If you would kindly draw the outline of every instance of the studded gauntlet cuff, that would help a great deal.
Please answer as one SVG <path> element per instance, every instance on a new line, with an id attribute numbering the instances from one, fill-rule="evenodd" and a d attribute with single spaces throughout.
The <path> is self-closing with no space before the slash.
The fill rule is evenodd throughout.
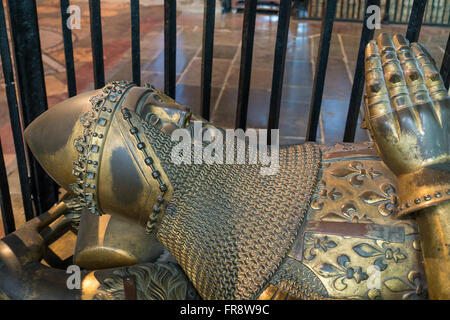
<path id="1" fill-rule="evenodd" d="M 450 173 L 448 169 L 448 164 L 446 172 L 442 167 L 447 164 L 443 164 L 440 168 L 426 167 L 412 173 L 402 175 L 398 177 L 399 184 L 398 184 L 400 203 L 398 216 L 402 217 L 421 209 L 429 207 L 450 200 Z"/>

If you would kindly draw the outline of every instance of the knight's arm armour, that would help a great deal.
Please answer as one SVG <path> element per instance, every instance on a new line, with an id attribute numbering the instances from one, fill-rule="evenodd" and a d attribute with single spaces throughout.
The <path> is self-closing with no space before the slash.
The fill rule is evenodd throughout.
<path id="1" fill-rule="evenodd" d="M 400 203 L 398 214 L 399 219 L 411 214 L 416 218 L 421 235 L 421 240 L 430 295 L 432 299 L 450 299 L 450 282 L 449 278 L 450 260 L 449 244 L 450 237 L 450 99 L 433 59 L 425 47 L 417 43 L 410 44 L 403 35 L 395 35 L 392 39 L 387 33 L 381 33 L 377 42 L 373 41 L 368 44 L 365 57 L 366 79 L 365 115 L 367 123 L 382 159 L 397 177 Z"/>

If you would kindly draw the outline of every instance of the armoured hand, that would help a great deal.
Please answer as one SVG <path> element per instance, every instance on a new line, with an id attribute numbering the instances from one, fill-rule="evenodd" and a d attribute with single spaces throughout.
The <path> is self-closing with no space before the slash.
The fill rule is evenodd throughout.
<path id="1" fill-rule="evenodd" d="M 450 199 L 450 127 L 449 123 L 450 107 L 450 100 L 440 75 L 431 56 L 423 46 L 417 43 L 410 44 L 403 35 L 396 35 L 392 38 L 387 33 L 381 33 L 376 42 L 372 40 L 366 48 L 365 59 L 366 83 L 365 110 L 366 121 L 382 158 L 386 164 L 397 176 L 400 201 L 400 216 Z"/>

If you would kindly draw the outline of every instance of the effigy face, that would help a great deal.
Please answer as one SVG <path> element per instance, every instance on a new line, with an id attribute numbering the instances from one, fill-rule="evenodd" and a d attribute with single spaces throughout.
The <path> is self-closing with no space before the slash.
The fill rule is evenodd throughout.
<path id="1" fill-rule="evenodd" d="M 366 105 L 366 121 L 376 143 L 320 145 L 312 143 L 280 147 L 273 135 L 271 146 L 265 146 L 266 136 L 256 131 L 245 134 L 216 127 L 150 86 L 139 87 L 124 81 L 113 82 L 101 89 L 77 96 L 55 106 L 36 119 L 25 131 L 26 140 L 35 157 L 54 180 L 69 192 L 70 203 L 82 212 L 73 261 L 83 269 L 83 286 L 74 298 L 120 299 L 133 297 L 141 299 L 180 299 L 187 298 L 222 299 L 420 299 L 428 297 L 424 265 L 429 268 L 427 233 L 425 244 L 420 242 L 419 229 L 438 225 L 410 215 L 416 210 L 424 209 L 429 217 L 437 217 L 448 224 L 448 154 L 448 100 L 430 79 L 431 100 L 394 110 L 390 104 L 401 103 L 396 98 L 399 91 L 406 100 L 407 90 L 400 81 L 389 82 L 401 68 L 398 61 L 386 61 L 383 69 L 377 47 L 371 42 L 366 51 L 367 92 Z M 439 106 L 438 123 L 423 117 L 424 128 L 402 127 L 394 132 L 388 124 L 411 123 L 403 113 L 426 104 L 429 108 Z M 409 73 L 412 55 L 404 54 L 410 47 L 398 36 L 392 39 L 383 33 L 378 40 L 384 61 L 397 50 L 403 66 Z M 409 206 L 408 184 L 414 177 L 420 202 Z M 412 86 L 420 88 L 417 94 L 425 95 L 427 87 L 416 77 Z M 438 290 L 432 280 L 433 294 L 446 291 L 447 282 L 443 281 Z M 164 249 L 171 254 L 170 262 L 157 260 Z M 431 69 L 421 52 L 417 50 L 417 60 Z M 439 143 L 426 148 L 429 133 Z M 420 150 L 421 159 L 417 160 L 417 153 L 401 155 L 406 150 Z M 422 192 L 432 192 L 434 197 L 422 200 Z M 384 117 L 399 117 L 400 122 L 383 121 Z M 158 288 L 148 288 L 149 275 Z M 389 101 L 388 89 L 395 92 L 393 103 Z M 49 289 L 59 293 L 54 282 Z M 25 277 L 19 281 L 32 281 Z"/>

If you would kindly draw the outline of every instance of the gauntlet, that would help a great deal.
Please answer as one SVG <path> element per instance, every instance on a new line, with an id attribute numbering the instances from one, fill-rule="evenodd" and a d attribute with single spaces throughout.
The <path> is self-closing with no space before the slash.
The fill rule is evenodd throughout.
<path id="1" fill-rule="evenodd" d="M 395 35 L 392 40 L 389 34 L 383 33 L 376 40 L 369 43 L 366 49 L 366 90 L 365 105 L 366 121 L 382 159 L 398 178 L 399 196 L 400 200 L 399 211 L 400 216 L 449 200 L 450 196 L 449 112 L 450 100 L 440 75 L 433 60 L 424 47 L 416 43 L 410 45 L 403 35 Z"/>

